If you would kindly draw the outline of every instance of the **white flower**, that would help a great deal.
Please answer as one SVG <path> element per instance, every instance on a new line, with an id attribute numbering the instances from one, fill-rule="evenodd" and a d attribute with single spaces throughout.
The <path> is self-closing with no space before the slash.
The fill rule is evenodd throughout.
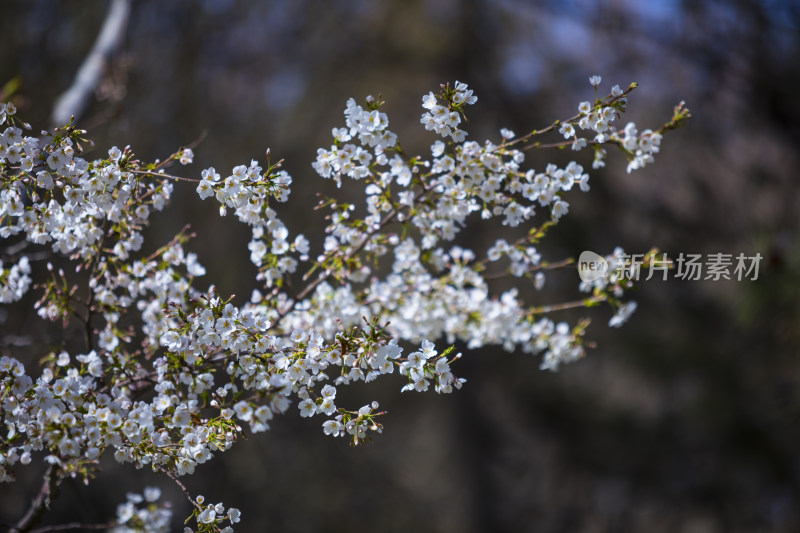
<path id="1" fill-rule="evenodd" d="M 434 356 L 438 353 L 435 349 L 435 345 L 431 342 L 426 339 L 422 341 L 421 350 L 423 356 L 428 359 Z"/>
<path id="2" fill-rule="evenodd" d="M 501 136 L 505 139 L 511 139 L 515 137 L 515 132 L 511 130 L 506 128 L 502 128 L 500 131 Z"/>
<path id="3" fill-rule="evenodd" d="M 235 508 L 229 508 L 227 514 L 228 519 L 229 519 L 231 524 L 237 523 L 240 521 L 241 513 L 239 509 Z"/>
<path id="4" fill-rule="evenodd" d="M 330 435 L 336 437 L 340 436 L 344 431 L 344 427 L 339 421 L 335 420 L 328 420 L 323 423 L 323 430 L 326 435 Z"/>
<path id="5" fill-rule="evenodd" d="M 145 500 L 149 502 L 155 502 L 160 498 L 161 494 L 161 489 L 157 487 L 145 487 L 143 494 Z"/>
<path id="6" fill-rule="evenodd" d="M 131 502 L 127 502 L 117 506 L 117 518 L 118 522 L 123 524 L 127 522 L 134 516 L 135 512 L 135 505 Z"/>
<path id="7" fill-rule="evenodd" d="M 586 147 L 587 143 L 586 139 L 584 138 L 575 138 L 571 146 L 572 150 L 577 151 L 581 150 L 582 148 Z"/>
<path id="8" fill-rule="evenodd" d="M 568 123 L 563 123 L 558 131 L 564 136 L 566 140 L 575 135 L 575 130 L 572 124 Z"/>
<path id="9" fill-rule="evenodd" d="M 252 419 L 253 410 L 249 403 L 245 401 L 240 401 L 233 405 L 234 412 L 239 419 L 246 422 Z"/>
<path id="10" fill-rule="evenodd" d="M 625 323 L 636 309 L 637 307 L 637 301 L 630 301 L 620 306 L 616 313 L 609 321 L 609 327 L 618 327 Z"/>
<path id="11" fill-rule="evenodd" d="M 216 512 L 213 507 L 209 507 L 204 510 L 199 514 L 197 518 L 199 522 L 206 524 L 213 523 L 216 517 Z"/>
<path id="12" fill-rule="evenodd" d="M 179 159 L 180 164 L 185 165 L 190 164 L 193 160 L 194 155 L 192 150 L 189 148 L 185 148 L 181 153 Z"/>
<path id="13" fill-rule="evenodd" d="M 552 211 L 552 215 L 555 219 L 559 219 L 563 216 L 568 213 L 569 204 L 565 201 L 559 199 L 553 204 Z"/>
<path id="14" fill-rule="evenodd" d="M 310 399 L 305 399 L 300 402 L 298 406 L 300 413 L 301 417 L 310 417 L 314 415 L 316 411 L 317 407 L 314 401 Z"/>
<path id="15" fill-rule="evenodd" d="M 330 416 L 336 411 L 336 407 L 333 398 L 329 397 L 325 397 L 322 402 L 317 408 L 318 411 L 326 415 Z"/>

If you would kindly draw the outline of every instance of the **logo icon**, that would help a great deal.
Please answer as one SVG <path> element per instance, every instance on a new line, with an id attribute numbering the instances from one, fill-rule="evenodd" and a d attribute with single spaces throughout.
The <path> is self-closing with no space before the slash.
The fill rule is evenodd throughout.
<path id="1" fill-rule="evenodd" d="M 578 264 L 578 271 L 580 279 L 585 282 L 592 282 L 604 276 L 604 275 L 608 270 L 608 262 L 601 256 L 591 251 L 582 251 L 579 257 Z"/>

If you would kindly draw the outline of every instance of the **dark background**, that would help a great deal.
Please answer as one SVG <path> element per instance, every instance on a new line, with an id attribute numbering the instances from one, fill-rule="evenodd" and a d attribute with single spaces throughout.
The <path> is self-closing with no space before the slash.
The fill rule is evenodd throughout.
<path id="1" fill-rule="evenodd" d="M 471 139 L 497 138 L 500 126 L 524 132 L 575 113 L 577 102 L 592 98 L 588 76 L 601 73 L 604 89 L 637 81 L 626 118 L 645 128 L 663 124 L 679 100 L 685 100 L 694 114 L 687 127 L 666 136 L 656 164 L 628 176 L 623 158 L 611 156 L 606 169 L 591 172 L 592 193 L 571 196 L 571 214 L 552 233 L 544 250 L 554 260 L 590 249 L 608 254 L 616 244 L 637 252 L 656 246 L 669 253 L 761 253 L 764 258 L 757 282 L 652 281 L 640 284 L 639 309 L 621 330 L 607 329 L 608 308 L 586 311 L 595 320 L 588 334 L 599 343 L 585 360 L 554 373 L 538 371 L 539 358 L 486 350 L 469 352 L 455 370 L 470 381 L 454 395 L 398 394 L 403 382 L 396 377 L 346 391 L 351 407 L 376 399 L 389 410 L 384 433 L 371 445 L 354 449 L 321 434 L 321 419 L 302 420 L 294 413 L 275 421 L 272 430 L 241 442 L 184 480 L 192 491 L 243 510 L 243 531 L 347 531 L 736 532 L 800 530 L 800 398 L 798 394 L 800 330 L 800 251 L 797 167 L 800 5 L 787 0 L 554 1 L 533 3 L 519 0 L 267 1 L 135 1 L 124 42 L 82 122 L 102 155 L 110 146 L 130 144 L 142 159 L 162 158 L 206 134 L 187 176 L 213 164 L 221 173 L 263 155 L 267 146 L 295 178 L 292 199 L 280 212 L 292 230 L 319 237 L 322 221 L 308 215 L 317 190 L 331 190 L 310 168 L 317 147 L 330 145 L 330 127 L 341 126 L 345 99 L 381 93 L 392 129 L 411 153 L 424 153 L 434 138 L 419 127 L 420 97 L 444 81 L 466 80 L 479 97 L 468 125 Z M 105 16 L 107 4 L 101 1 L 6 1 L 0 21 L 0 85 L 14 78 L 21 83 L 13 99 L 36 131 L 46 127 L 56 97 L 70 85 Z M 169 210 L 153 220 L 151 247 L 166 241 L 188 220 L 202 237 L 191 244 L 222 294 L 250 295 L 254 271 L 245 248 L 250 232 L 231 218 L 219 219 L 211 202 L 202 203 L 190 187 L 179 188 Z M 176 506 L 176 530 L 188 507 L 175 488 L 151 474 L 111 461 L 89 488 L 68 480 L 47 521 L 106 521 L 127 492 L 159 483 Z M 0 522 L 16 521 L 41 482 L 35 466 L 20 469 L 18 483 L 0 486 Z M 576 298 L 574 278 L 555 279 L 556 301 Z M 480 250 L 497 235 L 477 227 L 466 244 Z M 533 153 L 527 161 L 537 170 L 563 154 Z M 30 318 L 24 332 L 42 327 L 41 320 Z"/>

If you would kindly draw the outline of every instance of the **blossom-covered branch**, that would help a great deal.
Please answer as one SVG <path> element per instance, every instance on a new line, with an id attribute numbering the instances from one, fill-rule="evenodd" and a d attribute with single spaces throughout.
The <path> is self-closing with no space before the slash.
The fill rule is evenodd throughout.
<path id="1" fill-rule="evenodd" d="M 652 162 L 664 133 L 689 116 L 684 107 L 677 108 L 671 122 L 656 130 L 614 126 L 635 84 L 599 99 L 594 77 L 595 102 L 581 102 L 575 116 L 519 137 L 505 128 L 497 141 L 474 142 L 463 127 L 468 108 L 478 100 L 465 83 L 446 84 L 422 97 L 421 125 L 437 137 L 427 155 L 411 155 L 400 143 L 378 98 L 347 102 L 343 126 L 332 128 L 332 145 L 319 149 L 312 168 L 323 178 L 363 190 L 363 205 L 323 197 L 316 209 L 327 211 L 324 241 L 317 248 L 301 233 L 292 233 L 273 207 L 290 199 L 292 177 L 269 158 L 236 166 L 225 178 L 212 166 L 195 177 L 173 174 L 170 164 L 190 165 L 194 152 L 185 147 L 163 161 L 141 162 L 130 147 L 111 147 L 106 158 L 89 161 L 81 158 L 85 133 L 71 124 L 40 137 L 26 136 L 12 103 L 0 106 L 0 238 L 9 243 L 0 265 L 0 303 L 15 306 L 33 288 L 38 316 L 64 335 L 62 347 L 44 354 L 42 366 L 32 373 L 12 352 L 0 354 L 0 411 L 7 433 L 0 437 L 0 479 L 12 482 L 17 469 L 39 457 L 50 465 L 54 480 L 95 475 L 102 454 L 162 473 L 176 481 L 213 457 L 230 449 L 244 431 L 267 431 L 273 418 L 295 406 L 302 417 L 323 416 L 323 433 L 359 444 L 383 428 L 378 401 L 350 409 L 339 404 L 339 388 L 397 372 L 405 390 L 451 392 L 465 383 L 453 373 L 456 341 L 471 349 L 490 345 L 541 355 L 541 368 L 554 370 L 585 355 L 587 319 L 571 325 L 548 316 L 559 310 L 608 302 L 616 311 L 608 324 L 621 325 L 636 307 L 622 298 L 632 282 L 611 271 L 577 288 L 589 296 L 557 303 L 525 302 L 517 287 L 495 295 L 489 281 L 506 276 L 542 289 L 549 271 L 573 264 L 572 258 L 546 260 L 536 246 L 569 211 L 568 194 L 589 191 L 589 176 L 579 162 L 543 165 L 538 172 L 526 166 L 528 152 L 546 146 L 533 138 L 558 132 L 576 153 L 591 148 L 594 168 L 604 164 L 607 146 L 617 146 L 629 160 L 629 172 Z M 162 246 L 146 243 L 142 231 L 153 212 L 166 209 L 176 186 L 190 180 L 201 198 L 215 200 L 221 216 L 231 212 L 250 228 L 249 257 L 259 269 L 249 301 L 239 302 L 200 281 L 207 272 L 189 247 L 193 235 L 187 227 Z M 139 527 L 166 531 L 168 520 L 151 489 L 118 508 L 118 531 Z M 528 228 L 522 237 L 498 238 L 486 251 L 451 244 L 472 220 L 497 219 L 502 226 Z M 239 519 L 238 510 L 190 498 L 199 531 L 229 531 Z M 79 324 L 85 338 L 82 351 L 66 335 L 72 324 Z M 50 253 L 46 269 L 37 269 L 30 258 L 44 251 Z M 611 264 L 625 254 L 620 248 L 606 258 Z M 30 529 L 30 520 L 22 519 L 18 529 Z"/>

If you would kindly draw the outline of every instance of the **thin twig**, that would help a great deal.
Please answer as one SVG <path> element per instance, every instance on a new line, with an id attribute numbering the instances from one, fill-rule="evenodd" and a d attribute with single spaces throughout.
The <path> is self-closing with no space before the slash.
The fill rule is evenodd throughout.
<path id="1" fill-rule="evenodd" d="M 131 171 L 134 173 L 140 175 L 144 175 L 175 180 L 176 181 L 186 181 L 196 183 L 201 180 L 194 178 L 189 178 L 163 173 L 154 172 L 146 170 L 137 170 L 139 169 Z"/>
<path id="2" fill-rule="evenodd" d="M 568 258 L 560 261 L 547 263 L 543 263 L 529 267 L 525 272 L 526 273 L 536 272 L 542 270 L 550 270 L 563 268 L 575 263 L 574 258 Z M 502 279 L 508 276 L 508 270 L 503 272 L 499 272 L 492 274 L 483 275 L 484 279 L 489 280 Z"/>
<path id="3" fill-rule="evenodd" d="M 198 509 L 201 509 L 200 505 L 192 498 L 191 494 L 185 485 L 171 472 L 166 468 L 162 467 L 164 466 L 157 465 L 156 468 L 163 473 L 174 482 L 178 485 L 178 486 L 184 493 L 191 505 Z"/>
<path id="4" fill-rule="evenodd" d="M 61 531 L 73 529 L 78 529 L 82 530 L 89 529 L 109 529 L 119 525 L 119 522 L 116 521 L 103 524 L 88 524 L 76 522 L 42 527 L 31 530 L 27 533 L 44 533 L 54 531 Z"/>
<path id="5" fill-rule="evenodd" d="M 593 296 L 589 298 L 585 299 L 562 303 L 563 304 L 558 304 L 535 307 L 530 310 L 531 314 L 535 315 L 576 308 L 585 307 L 592 304 L 606 301 L 606 297 Z"/>

